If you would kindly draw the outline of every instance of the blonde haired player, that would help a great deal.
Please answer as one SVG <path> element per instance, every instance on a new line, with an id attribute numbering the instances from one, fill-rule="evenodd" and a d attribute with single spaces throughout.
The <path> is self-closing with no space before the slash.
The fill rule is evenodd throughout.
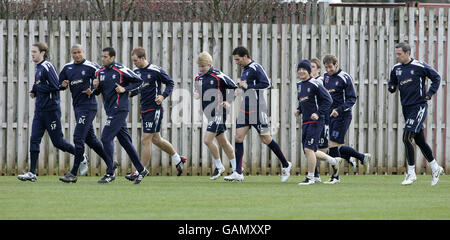
<path id="1" fill-rule="evenodd" d="M 208 126 L 204 135 L 204 143 L 208 148 L 213 158 L 215 165 L 215 169 L 210 178 L 212 180 L 218 179 L 225 170 L 220 158 L 219 149 L 217 145 L 214 141 L 214 137 L 220 146 L 222 147 L 231 163 L 234 172 L 236 168 L 236 162 L 233 147 L 227 139 L 225 134 L 226 128 L 226 118 L 227 112 L 234 97 L 233 93 L 227 95 L 227 89 L 236 89 L 238 86 L 226 75 L 219 70 L 213 67 L 213 60 L 211 56 L 208 52 L 203 52 L 199 54 L 197 61 L 200 73 L 195 79 L 194 84 L 194 98 L 202 100 L 202 109 L 208 121 Z"/>

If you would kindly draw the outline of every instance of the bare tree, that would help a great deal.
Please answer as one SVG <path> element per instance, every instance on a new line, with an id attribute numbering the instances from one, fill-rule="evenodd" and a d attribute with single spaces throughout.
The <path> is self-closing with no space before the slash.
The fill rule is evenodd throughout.
<path id="1" fill-rule="evenodd" d="M 5 19 L 11 18 L 20 19 L 45 19 L 50 20 L 54 19 L 75 20 L 146 21 L 172 21 L 235 22 L 266 22 L 271 23 L 279 20 L 286 11 L 290 14 L 298 14 L 299 7 L 292 7 L 286 8 L 287 4 L 291 6 L 304 5 L 302 4 L 282 3 L 276 0 L 0 0 L 0 18 Z M 284 13 L 279 9 L 283 8 Z"/>

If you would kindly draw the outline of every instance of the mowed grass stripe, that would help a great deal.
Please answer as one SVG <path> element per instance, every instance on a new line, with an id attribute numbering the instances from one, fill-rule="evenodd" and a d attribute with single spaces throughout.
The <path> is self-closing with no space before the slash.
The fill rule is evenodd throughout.
<path id="1" fill-rule="evenodd" d="M 136 185 L 120 176 L 113 182 L 108 184 L 98 184 L 99 177 L 79 177 L 76 184 L 61 183 L 56 176 L 39 176 L 37 182 L 21 182 L 14 176 L 0 176 L 0 219 L 211 219 L 394 219 L 450 219 L 450 176 L 441 176 L 438 185 L 430 187 L 431 175 L 418 175 L 418 181 L 410 186 L 400 186 L 404 176 L 372 176 L 341 176 L 341 184 L 333 185 L 317 184 L 310 186 L 297 186 L 298 182 L 303 180 L 305 176 L 292 176 L 287 183 L 280 183 L 280 176 L 246 176 L 243 183 L 224 182 L 222 177 L 212 182 L 208 177 L 146 177 L 141 184 Z"/>

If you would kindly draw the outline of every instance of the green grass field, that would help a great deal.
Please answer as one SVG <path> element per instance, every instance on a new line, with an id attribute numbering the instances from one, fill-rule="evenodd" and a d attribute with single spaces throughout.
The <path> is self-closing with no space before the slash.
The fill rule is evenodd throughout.
<path id="1" fill-rule="evenodd" d="M 289 219 L 318 219 L 339 220 L 343 219 L 356 220 L 360 219 L 391 220 L 414 219 L 450 219 L 450 176 L 444 174 L 436 186 L 430 187 L 431 175 L 418 175 L 418 181 L 410 186 L 401 186 L 404 175 L 341 176 L 341 184 L 333 185 L 318 184 L 309 186 L 297 186 L 298 182 L 303 180 L 305 176 L 292 176 L 287 183 L 280 183 L 280 176 L 246 176 L 244 183 L 225 182 L 222 177 L 213 182 L 207 177 L 146 177 L 140 185 L 135 185 L 120 176 L 111 184 L 97 184 L 98 177 L 79 177 L 78 182 L 74 184 L 61 183 L 56 176 L 39 176 L 37 182 L 21 182 L 14 176 L 0 176 L 0 219 L 169 219 L 173 220 L 186 219 Z"/>

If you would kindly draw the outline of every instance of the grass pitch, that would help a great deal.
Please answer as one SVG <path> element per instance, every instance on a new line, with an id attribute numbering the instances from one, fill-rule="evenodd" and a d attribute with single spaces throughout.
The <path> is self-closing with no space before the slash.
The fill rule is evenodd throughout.
<path id="1" fill-rule="evenodd" d="M 228 220 L 232 219 L 245 220 L 275 219 L 358 220 L 450 219 L 450 176 L 444 174 L 436 186 L 430 187 L 431 175 L 418 175 L 418 180 L 412 186 L 401 186 L 404 175 L 372 175 L 366 176 L 350 175 L 341 177 L 341 183 L 336 185 L 317 184 L 309 186 L 297 186 L 298 182 L 303 180 L 305 176 L 292 176 L 287 183 L 280 183 L 280 176 L 246 176 L 244 183 L 235 183 L 225 182 L 222 177 L 214 181 L 209 180 L 209 177 L 196 177 L 192 176 L 172 177 L 157 176 L 144 178 L 142 184 L 136 185 L 119 175 L 114 182 L 107 184 L 98 184 L 99 177 L 79 177 L 76 184 L 61 183 L 58 176 L 38 176 L 38 182 L 23 182 L 18 180 L 16 176 L 0 176 L 0 219 L 87 219 L 156 219 L 160 220 L 201 219 Z M 323 180 L 328 177 L 322 176 Z"/>

